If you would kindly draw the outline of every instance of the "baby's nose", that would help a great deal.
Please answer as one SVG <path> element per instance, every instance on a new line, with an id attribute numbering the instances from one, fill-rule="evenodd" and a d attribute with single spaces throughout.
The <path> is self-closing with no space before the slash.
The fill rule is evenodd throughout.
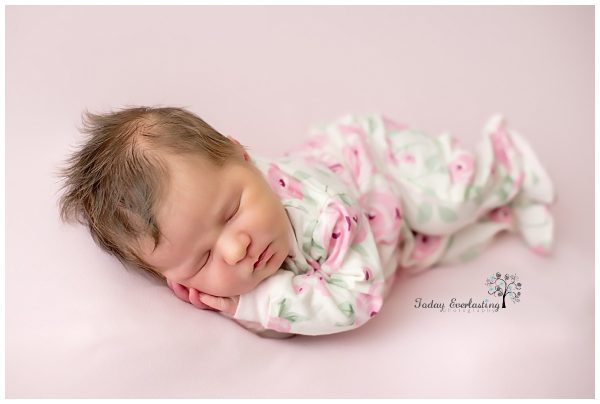
<path id="1" fill-rule="evenodd" d="M 224 259 L 227 264 L 231 266 L 235 266 L 236 265 L 245 258 L 246 254 L 245 251 L 241 251 L 240 249 L 232 249 L 224 254 Z"/>
<path id="2" fill-rule="evenodd" d="M 240 236 L 236 238 L 234 236 L 230 239 L 225 239 L 222 245 L 222 254 L 223 258 L 228 265 L 232 266 L 236 265 L 241 261 L 245 259 L 247 255 L 249 250 L 248 248 L 250 244 L 247 236 Z"/>

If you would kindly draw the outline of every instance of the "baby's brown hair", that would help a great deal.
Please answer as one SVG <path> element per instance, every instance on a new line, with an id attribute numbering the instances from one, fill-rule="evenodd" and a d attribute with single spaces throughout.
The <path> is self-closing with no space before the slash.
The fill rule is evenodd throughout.
<path id="1" fill-rule="evenodd" d="M 139 249 L 141 236 L 151 236 L 156 247 L 160 239 L 160 229 L 156 220 L 155 209 L 165 189 L 165 184 L 168 174 L 161 157 L 161 152 L 181 154 L 197 153 L 220 168 L 229 160 L 236 158 L 236 145 L 194 114 L 183 108 L 175 107 L 140 107 L 124 108 L 120 110 L 103 114 L 95 114 L 85 111 L 82 116 L 83 127 L 78 130 L 89 136 L 83 145 L 70 156 L 60 174 L 64 180 L 63 193 L 59 200 L 61 220 L 69 222 L 76 221 L 87 226 L 95 242 L 103 249 L 116 257 L 124 264 L 131 264 L 159 278 L 165 279 L 160 273 L 140 258 Z"/>

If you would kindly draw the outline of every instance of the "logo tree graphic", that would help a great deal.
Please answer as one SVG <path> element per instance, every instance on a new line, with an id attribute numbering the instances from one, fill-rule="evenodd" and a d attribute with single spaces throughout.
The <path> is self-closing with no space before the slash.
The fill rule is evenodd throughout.
<path id="1" fill-rule="evenodd" d="M 490 275 L 486 280 L 485 284 L 489 287 L 488 294 L 502 297 L 502 308 L 506 308 L 506 297 L 510 298 L 514 302 L 519 302 L 521 294 L 520 290 L 522 286 L 516 274 L 505 274 L 503 278 L 501 273 L 498 272 L 494 275 Z"/>

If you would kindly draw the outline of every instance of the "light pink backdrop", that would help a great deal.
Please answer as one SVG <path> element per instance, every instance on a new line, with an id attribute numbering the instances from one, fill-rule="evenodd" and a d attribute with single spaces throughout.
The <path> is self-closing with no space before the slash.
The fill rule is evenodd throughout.
<path id="1" fill-rule="evenodd" d="M 383 6 L 379 7 L 247 7 L 35 7 L 7 6 L 6 11 L 6 396 L 13 398 L 52 397 L 391 397 L 594 397 L 594 6 L 460 7 Z M 528 138 L 554 179 L 559 198 L 556 207 L 556 249 L 552 258 L 542 258 L 528 251 L 517 236 L 501 236 L 480 258 L 468 264 L 432 270 L 419 277 L 402 276 L 380 315 L 366 326 L 349 333 L 317 338 L 301 337 L 282 341 L 261 339 L 213 313 L 199 311 L 174 299 L 167 288 L 121 268 L 117 261 L 99 250 L 83 228 L 58 222 L 56 169 L 81 138 L 76 129 L 83 108 L 98 111 L 138 104 L 187 106 L 225 134 L 233 135 L 257 154 L 274 157 L 303 138 L 309 125 L 330 120 L 346 112 L 381 112 L 434 135 L 448 129 L 471 148 L 479 141 L 484 122 L 494 111 L 506 114 L 509 124 Z M 443 313 L 413 308 L 414 300 L 484 299 L 486 276 L 497 271 L 517 273 L 524 285 L 522 300 L 499 313 Z"/>

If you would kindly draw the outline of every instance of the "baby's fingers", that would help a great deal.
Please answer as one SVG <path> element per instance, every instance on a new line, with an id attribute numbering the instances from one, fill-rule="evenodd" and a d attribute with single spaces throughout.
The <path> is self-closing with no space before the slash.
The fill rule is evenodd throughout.
<path id="1" fill-rule="evenodd" d="M 190 288 L 189 291 L 188 297 L 191 304 L 200 309 L 207 310 L 217 310 L 204 303 L 199 299 L 200 293 L 199 291 L 193 288 Z"/>
<path id="2" fill-rule="evenodd" d="M 237 308 L 237 302 L 231 298 L 214 296 L 206 294 L 200 294 L 199 299 L 201 302 L 209 306 L 218 311 L 227 313 L 233 315 Z"/>
<path id="3" fill-rule="evenodd" d="M 167 284 L 168 286 L 174 293 L 178 298 L 186 302 L 190 303 L 188 290 L 186 287 L 180 284 L 167 280 Z"/>

